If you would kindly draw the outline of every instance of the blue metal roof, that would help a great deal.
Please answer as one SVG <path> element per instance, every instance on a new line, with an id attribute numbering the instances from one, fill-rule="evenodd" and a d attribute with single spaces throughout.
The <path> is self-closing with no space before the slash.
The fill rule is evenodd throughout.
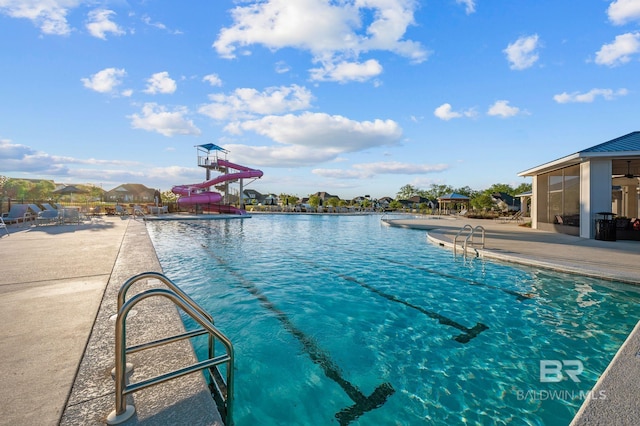
<path id="1" fill-rule="evenodd" d="M 640 131 L 636 131 L 628 134 L 600 144 L 578 152 L 580 153 L 598 153 L 636 151 L 640 151 Z"/>
<path id="2" fill-rule="evenodd" d="M 451 194 L 447 194 L 437 198 L 439 199 L 437 200 L 469 200 L 469 197 L 456 193 L 449 193 Z"/>

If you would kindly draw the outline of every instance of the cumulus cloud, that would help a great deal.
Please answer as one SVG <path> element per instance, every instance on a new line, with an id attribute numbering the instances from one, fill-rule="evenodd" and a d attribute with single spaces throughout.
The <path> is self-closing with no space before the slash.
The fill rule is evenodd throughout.
<path id="1" fill-rule="evenodd" d="M 155 103 L 145 103 L 140 114 L 133 114 L 129 117 L 133 128 L 156 132 L 168 137 L 176 135 L 200 135 L 201 131 L 194 125 L 193 121 L 186 118 L 189 112 L 186 107 L 177 107 L 172 111 L 167 111 L 166 108 Z"/>
<path id="2" fill-rule="evenodd" d="M 502 118 L 506 118 L 511 117 L 517 115 L 521 112 L 519 108 L 515 107 L 509 105 L 509 101 L 505 100 L 498 100 L 489 108 L 487 114 L 491 116 L 497 116 Z"/>
<path id="3" fill-rule="evenodd" d="M 322 177 L 345 179 L 364 179 L 371 178 L 378 175 L 385 174 L 401 174 L 406 175 L 436 173 L 446 170 L 450 167 L 445 164 L 427 165 L 429 164 L 417 164 L 397 162 L 376 162 L 370 163 L 353 164 L 352 169 L 315 169 L 311 172 Z"/>
<path id="4" fill-rule="evenodd" d="M 82 0 L 0 0 L 0 12 L 12 18 L 21 18 L 28 19 L 41 30 L 43 34 L 60 35 L 68 35 L 72 31 L 67 21 L 67 15 L 71 9 L 78 7 L 82 2 Z"/>
<path id="5" fill-rule="evenodd" d="M 465 7 L 465 11 L 467 15 L 471 14 L 475 12 L 475 0 L 456 0 L 457 5 L 458 4 L 463 4 Z"/>
<path id="6" fill-rule="evenodd" d="M 509 44 L 506 49 L 503 50 L 510 64 L 510 68 L 516 70 L 522 70 L 531 67 L 539 58 L 537 51 L 539 47 L 539 38 L 537 34 L 521 37 L 513 43 Z"/>
<path id="7" fill-rule="evenodd" d="M 173 79 L 169 77 L 169 73 L 165 71 L 153 74 L 147 81 L 147 86 L 144 92 L 150 94 L 170 94 L 174 93 L 177 88 L 177 84 Z"/>
<path id="8" fill-rule="evenodd" d="M 635 32 L 618 35 L 612 43 L 603 45 L 600 50 L 596 53 L 595 63 L 602 65 L 606 65 L 612 67 L 620 65 L 629 62 L 631 59 L 631 55 L 640 52 L 640 32 Z"/>
<path id="9" fill-rule="evenodd" d="M 616 25 L 622 25 L 633 20 L 640 20 L 640 1 L 636 0 L 616 0 L 611 3 L 607 11 L 608 16 L 610 21 Z"/>
<path id="10" fill-rule="evenodd" d="M 114 22 L 110 20 L 111 16 L 116 15 L 115 11 L 103 9 L 96 9 L 89 12 L 88 17 L 89 22 L 86 24 L 86 28 L 92 36 L 105 40 L 106 40 L 106 34 L 110 33 L 118 36 L 126 33 Z"/>
<path id="11" fill-rule="evenodd" d="M 122 78 L 126 75 L 126 71 L 124 69 L 110 68 L 106 68 L 94 74 L 89 78 L 82 78 L 83 86 L 100 93 L 114 93 L 117 86 L 122 85 Z M 129 90 L 122 93 L 125 96 L 131 96 Z"/>
<path id="12" fill-rule="evenodd" d="M 309 107 L 313 98 L 311 92 L 306 88 L 296 85 L 286 86 L 270 87 L 261 92 L 251 88 L 238 88 L 231 95 L 215 94 L 209 96 L 211 103 L 201 106 L 198 112 L 216 120 L 233 120 L 251 118 L 261 115 L 277 114 L 301 110 Z"/>
<path id="13" fill-rule="evenodd" d="M 356 81 L 363 82 L 382 73 L 382 67 L 377 60 L 371 59 L 363 63 L 353 62 L 327 63 L 322 66 L 324 67 L 310 69 L 311 79 L 317 81 L 334 81 L 344 83 L 351 81 Z"/>
<path id="14" fill-rule="evenodd" d="M 560 94 L 554 95 L 553 99 L 558 103 L 590 103 L 594 101 L 599 95 L 606 100 L 612 100 L 618 97 L 628 95 L 628 89 L 620 89 L 616 91 L 609 89 L 601 89 L 595 88 L 585 93 L 574 92 L 570 93 L 564 92 Z"/>
<path id="15" fill-rule="evenodd" d="M 224 128 L 229 132 L 238 134 L 249 131 L 265 136 L 279 143 L 312 147 L 326 149 L 334 149 L 340 152 L 354 152 L 378 146 L 391 145 L 397 144 L 402 134 L 402 132 L 398 124 L 392 120 L 356 121 L 342 116 L 319 113 L 305 112 L 299 115 L 288 114 L 283 116 L 267 116 L 259 119 L 229 124 Z"/>
<path id="16" fill-rule="evenodd" d="M 7 172 L 33 173 L 39 177 L 46 176 L 82 176 L 81 169 L 69 167 L 75 165 L 85 166 L 84 170 L 92 170 L 94 175 L 97 176 L 108 167 L 118 166 L 123 167 L 130 167 L 136 163 L 128 161 L 124 161 L 89 159 L 83 159 L 65 156 L 61 156 L 51 155 L 45 152 L 36 150 L 28 146 L 15 143 L 7 139 L 0 139 L 0 170 Z M 94 169 L 86 168 L 94 165 Z"/>
<path id="17" fill-rule="evenodd" d="M 222 86 L 222 81 L 217 74 L 209 74 L 203 77 L 203 81 L 207 82 L 212 86 Z"/>
<path id="18" fill-rule="evenodd" d="M 452 106 L 448 103 L 446 103 L 441 105 L 434 110 L 434 115 L 442 120 L 447 121 L 455 118 L 466 117 L 473 117 L 477 115 L 474 109 L 470 109 L 460 112 L 453 111 Z"/>
<path id="19" fill-rule="evenodd" d="M 379 72 L 375 70 L 375 63 L 360 64 L 357 59 L 363 52 L 388 51 L 409 58 L 412 62 L 419 63 L 427 59 L 428 53 L 419 42 L 403 39 L 408 27 L 414 24 L 414 11 L 418 3 L 411 0 L 371 0 L 364 2 L 349 0 L 338 4 L 321 0 L 270 0 L 238 6 L 232 10 L 233 25 L 222 29 L 213 45 L 220 56 L 227 58 L 235 58 L 237 48 L 253 45 L 262 45 L 269 49 L 275 50 L 289 47 L 309 51 L 315 63 L 320 63 L 325 71 L 313 69 L 312 75 L 326 80 L 333 76 L 344 79 L 347 75 L 351 80 L 362 81 Z M 362 16 L 372 17 L 370 22 L 363 22 Z M 357 72 L 363 73 L 356 77 Z"/>
<path id="20" fill-rule="evenodd" d="M 244 161 L 262 166 L 287 167 L 306 166 L 323 162 L 336 160 L 341 154 L 360 151 L 382 146 L 389 146 L 398 144 L 402 136 L 402 131 L 396 122 L 389 120 L 357 121 L 336 115 L 306 112 L 299 115 L 267 116 L 260 119 L 233 123 L 226 126 L 225 130 L 232 134 L 240 135 L 246 132 L 252 132 L 275 141 L 279 145 L 269 146 L 248 146 L 236 144 L 223 145 L 225 148 L 231 150 Z"/>

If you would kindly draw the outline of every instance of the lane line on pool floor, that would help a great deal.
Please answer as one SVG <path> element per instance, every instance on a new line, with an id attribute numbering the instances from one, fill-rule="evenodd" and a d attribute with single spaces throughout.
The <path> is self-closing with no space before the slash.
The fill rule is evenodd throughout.
<path id="1" fill-rule="evenodd" d="M 275 306 L 257 286 L 229 266 L 226 261 L 208 250 L 213 258 L 232 275 L 238 280 L 240 285 L 256 297 L 263 306 L 273 312 L 275 316 L 292 335 L 300 342 L 312 361 L 321 368 L 327 377 L 339 385 L 355 404 L 341 410 L 335 415 L 341 426 L 345 426 L 367 412 L 382 406 L 395 391 L 391 383 L 385 382 L 375 388 L 371 395 L 367 396 L 357 387 L 343 377 L 339 368 L 327 353 L 319 347 L 315 341 L 295 326 L 285 313 Z"/>
<path id="2" fill-rule="evenodd" d="M 401 304 L 418 311 L 437 321 L 440 324 L 455 328 L 463 332 L 453 338 L 460 343 L 466 344 L 472 339 L 476 337 L 483 331 L 490 328 L 484 324 L 478 322 L 474 327 L 469 328 L 445 316 L 433 311 L 428 310 L 413 304 L 394 295 L 389 294 L 366 283 L 348 275 L 336 271 L 305 259 L 298 258 L 300 261 L 305 263 L 311 267 L 316 269 L 320 269 L 335 275 L 347 281 L 352 282 L 390 301 Z"/>
<path id="3" fill-rule="evenodd" d="M 525 301 L 534 298 L 533 293 L 524 293 L 499 287 L 462 277 L 425 267 L 409 263 L 398 261 L 380 256 L 372 256 L 375 258 L 396 265 L 398 265 L 430 273 L 458 281 L 464 282 L 470 285 L 482 287 L 500 291 L 515 297 L 517 301 Z M 344 250 L 352 253 L 363 254 L 355 250 L 345 248 Z"/>

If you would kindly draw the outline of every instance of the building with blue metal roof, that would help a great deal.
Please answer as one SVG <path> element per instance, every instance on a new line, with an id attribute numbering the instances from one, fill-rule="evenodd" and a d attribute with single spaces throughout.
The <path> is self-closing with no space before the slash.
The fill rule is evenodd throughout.
<path id="1" fill-rule="evenodd" d="M 532 195 L 531 216 L 533 228 L 570 234 L 586 238 L 596 238 L 596 223 L 598 219 L 604 217 L 601 213 L 628 218 L 638 218 L 640 199 L 639 195 L 640 179 L 640 131 L 635 131 L 564 157 L 532 168 L 519 173 L 518 176 L 532 177 Z"/>

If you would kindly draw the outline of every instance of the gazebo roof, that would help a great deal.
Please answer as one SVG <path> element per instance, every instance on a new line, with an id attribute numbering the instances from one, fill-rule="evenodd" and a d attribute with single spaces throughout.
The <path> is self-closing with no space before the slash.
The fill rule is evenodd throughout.
<path id="1" fill-rule="evenodd" d="M 437 198 L 440 201 L 464 201 L 469 200 L 469 197 L 456 193 L 450 193 Z"/>

